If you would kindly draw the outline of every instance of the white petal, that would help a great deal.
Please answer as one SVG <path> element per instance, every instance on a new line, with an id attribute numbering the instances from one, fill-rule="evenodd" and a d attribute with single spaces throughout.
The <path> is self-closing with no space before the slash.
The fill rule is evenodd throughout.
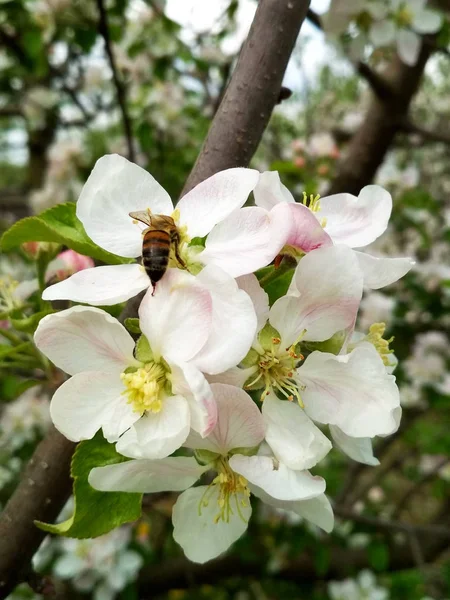
<path id="1" fill-rule="evenodd" d="M 420 34 L 430 34 L 438 32 L 442 25 L 443 20 L 441 15 L 437 12 L 432 10 L 425 9 L 417 12 L 414 16 L 412 26 L 415 31 Z"/>
<path id="2" fill-rule="evenodd" d="M 144 269 L 139 264 L 131 264 L 127 265 L 114 265 L 94 267 L 80 271 L 68 278 L 45 289 L 42 296 L 44 300 L 67 300 L 99 306 L 113 305 L 127 300 L 150 286 L 150 281 Z"/>
<path id="3" fill-rule="evenodd" d="M 85 371 L 110 371 L 120 373 L 130 366 L 139 364 L 134 358 L 133 353 L 135 342 L 122 324 L 113 317 L 104 311 L 96 308 L 80 306 L 76 306 L 66 310 L 46 316 L 40 322 L 34 336 L 36 346 L 58 367 L 71 375 Z"/>
<path id="4" fill-rule="evenodd" d="M 370 185 L 363 188 L 357 198 L 353 195 L 344 193 L 322 198 L 320 202 L 320 210 L 317 214 L 318 218 L 326 218 L 325 230 L 331 237 L 336 244 L 342 243 L 351 247 L 363 247 L 377 239 L 386 229 L 392 209 L 392 197 L 386 190 L 377 185 Z"/>
<path id="5" fill-rule="evenodd" d="M 298 501 L 288 501 L 276 500 L 257 487 L 252 486 L 252 492 L 264 502 L 272 506 L 286 510 L 291 511 L 321 528 L 328 533 L 331 532 L 334 526 L 334 514 L 330 502 L 324 493 L 308 500 Z"/>
<path id="6" fill-rule="evenodd" d="M 395 26 L 393 22 L 389 20 L 383 20 L 383 21 L 374 23 L 371 27 L 369 32 L 369 36 L 370 40 L 376 47 L 388 45 L 392 44 L 394 42 L 396 34 L 396 30 Z"/>
<path id="7" fill-rule="evenodd" d="M 209 233 L 213 227 L 237 209 L 243 206 L 251 192 L 258 182 L 259 174 L 257 170 L 241 168 L 233 168 L 219 172 L 202 182 L 180 199 L 176 207 L 180 213 L 180 224 L 188 226 L 188 233 L 190 237 L 202 237 Z"/>
<path id="8" fill-rule="evenodd" d="M 254 274 L 247 274 L 236 279 L 239 288 L 245 291 L 251 299 L 257 316 L 257 333 L 261 330 L 267 322 L 270 308 L 268 295 L 261 286 L 257 278 Z"/>
<path id="9" fill-rule="evenodd" d="M 355 437 L 372 437 L 376 435 L 393 433 L 398 427 L 395 416 L 395 411 L 399 406 L 399 395 L 394 376 L 388 374 L 384 364 L 374 348 L 364 347 L 355 348 L 349 355 L 335 356 L 329 353 L 313 352 L 297 371 L 299 379 L 307 387 L 301 392 L 306 412 L 312 419 L 321 423 L 336 425 L 348 435 Z"/>
<path id="10" fill-rule="evenodd" d="M 179 497 L 173 508 L 172 519 L 174 528 L 173 535 L 174 539 L 182 548 L 187 558 L 193 562 L 202 563 L 209 561 L 224 552 L 246 531 L 251 514 L 251 506 L 249 500 L 241 494 L 234 495 L 231 499 L 231 506 L 233 511 L 228 522 L 220 520 L 216 523 L 215 518 L 220 511 L 217 485 L 208 494 L 208 505 L 201 504 L 207 489 L 207 485 L 186 490 Z M 241 505 L 245 501 L 245 506 Z"/>
<path id="11" fill-rule="evenodd" d="M 245 383 L 251 375 L 256 374 L 258 368 L 256 367 L 243 368 L 235 367 L 222 373 L 215 375 L 208 375 L 207 380 L 211 383 L 222 383 L 232 385 L 243 389 Z"/>
<path id="12" fill-rule="evenodd" d="M 197 277 L 197 281 L 203 285 L 210 292 L 212 301 L 212 314 L 211 331 L 206 344 L 191 360 L 202 372 L 213 374 L 220 373 L 237 365 L 247 355 L 256 334 L 257 320 L 252 300 L 245 291 L 240 290 L 235 280 L 229 275 L 217 267 L 211 265 L 205 267 Z"/>
<path id="13" fill-rule="evenodd" d="M 258 408 L 249 395 L 241 389 L 225 384 L 217 383 L 211 385 L 218 408 L 218 417 L 217 424 L 208 437 L 203 439 L 192 430 L 184 446 L 195 449 L 204 449 L 224 455 L 234 449 L 246 447 L 251 448 L 258 446 L 263 441 L 265 429 L 263 418 Z"/>
<path id="14" fill-rule="evenodd" d="M 326 456 L 331 449 L 332 445 L 328 439 L 297 404 L 277 399 L 273 394 L 265 398 L 262 408 L 262 412 L 266 426 L 266 434 L 265 438 L 277 459 L 291 469 L 298 470 L 304 470 L 312 468 Z"/>
<path id="15" fill-rule="evenodd" d="M 286 187 L 281 183 L 278 171 L 267 171 L 260 174 L 259 180 L 254 192 L 255 203 L 256 205 L 269 211 L 280 202 L 295 203 L 295 201 L 292 195 Z"/>
<path id="16" fill-rule="evenodd" d="M 412 66 L 416 65 L 419 55 L 422 42 L 420 36 L 414 32 L 406 29 L 401 29 L 397 35 L 397 51 L 402 61 L 407 65 L 412 67 Z"/>
<path id="17" fill-rule="evenodd" d="M 132 458 L 142 458 L 159 459 L 167 457 L 180 447 L 188 436 L 190 427 L 190 416 L 188 404 L 185 398 L 178 396 L 166 396 L 162 402 L 162 410 L 158 413 L 146 412 L 118 441 L 116 448 L 119 453 Z"/>
<path id="18" fill-rule="evenodd" d="M 79 441 L 92 438 L 103 425 L 109 423 L 112 415 L 117 413 L 116 405 L 121 402 L 126 404 L 126 400 L 122 394 L 124 387 L 117 373 L 83 372 L 75 375 L 59 387 L 53 396 L 50 406 L 50 414 L 55 427 L 66 437 L 72 441 Z M 127 415 L 121 415 L 125 417 L 124 422 L 117 424 L 117 430 L 122 434 L 129 426 L 129 419 Z"/>
<path id="19" fill-rule="evenodd" d="M 287 347 L 297 340 L 304 330 L 307 330 L 302 339 L 313 341 L 322 341 L 329 338 L 335 333 L 351 325 L 355 319 L 362 293 L 362 276 L 354 251 L 344 246 L 329 247 L 312 251 L 301 259 L 294 274 L 295 287 L 299 297 L 285 296 L 277 300 L 271 309 L 269 319 L 272 326 L 279 331 L 283 344 Z"/>
<path id="20" fill-rule="evenodd" d="M 188 273 L 175 269 L 169 269 L 156 287 L 153 297 L 150 289 L 146 294 L 139 308 L 140 326 L 156 356 L 162 356 L 171 363 L 187 362 L 204 346 L 211 332 L 211 322 L 213 309 L 211 296 L 207 289 L 197 283 L 196 278 Z"/>
<path id="21" fill-rule="evenodd" d="M 332 241 L 329 235 L 324 229 L 312 211 L 301 203 L 289 204 L 291 221 L 290 232 L 286 243 L 290 246 L 300 249 L 305 252 L 309 252 L 318 248 L 332 245 Z"/>
<path id="22" fill-rule="evenodd" d="M 118 155 L 106 155 L 98 160 L 83 188 L 77 203 L 77 216 L 83 224 L 87 233 L 92 240 L 104 249 L 121 256 L 133 258 L 141 254 L 142 245 L 141 226 L 134 224 L 129 212 L 150 209 L 153 213 L 170 215 L 173 210 L 171 199 L 167 193 L 148 172 Z"/>
<path id="23" fill-rule="evenodd" d="M 408 257 L 402 258 L 380 258 L 361 252 L 355 251 L 361 269 L 363 273 L 364 285 L 371 289 L 379 289 L 388 285 L 398 280 L 411 270 L 415 263 L 415 261 Z"/>
<path id="24" fill-rule="evenodd" d="M 326 487 L 325 480 L 320 477 L 315 477 L 306 471 L 294 471 L 274 458 L 266 456 L 245 456 L 237 454 L 230 458 L 229 463 L 232 469 L 243 476 L 251 483 L 264 491 L 273 498 L 280 500 L 302 500 L 312 498 L 323 493 Z"/>
<path id="25" fill-rule="evenodd" d="M 339 427 L 330 424 L 330 433 L 337 447 L 341 449 L 344 453 L 354 460 L 358 462 L 372 466 L 376 466 L 380 464 L 378 459 L 373 455 L 372 440 L 369 438 L 357 438 L 346 435 Z"/>
<path id="26" fill-rule="evenodd" d="M 208 467 L 200 466 L 193 457 L 169 457 L 158 460 L 150 460 L 146 459 L 134 460 L 92 469 L 89 475 L 89 484 L 95 489 L 102 491 L 116 491 L 146 493 L 157 493 L 165 491 L 182 491 L 194 484 L 201 475 Z"/>
<path id="27" fill-rule="evenodd" d="M 231 275 L 236 277 L 250 273 L 269 264 L 275 257 L 287 241 L 291 224 L 289 206 L 282 202 L 269 212 L 259 207 L 248 207 L 234 211 L 230 216 L 213 229 L 206 240 L 205 249 L 197 258 L 205 264 L 215 264 Z"/>
<path id="28" fill-rule="evenodd" d="M 178 365 L 171 365 L 172 377 L 172 387 L 173 393 L 183 396 L 187 400 L 190 411 L 190 421 L 191 427 L 203 437 L 207 436 L 215 426 L 217 421 L 217 405 L 211 388 L 208 382 L 202 373 L 193 365 L 186 363 Z"/>

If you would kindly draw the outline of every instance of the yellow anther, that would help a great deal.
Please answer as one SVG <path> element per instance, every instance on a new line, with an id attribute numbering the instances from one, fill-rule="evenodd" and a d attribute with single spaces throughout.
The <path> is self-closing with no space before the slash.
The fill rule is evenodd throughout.
<path id="1" fill-rule="evenodd" d="M 309 199 L 308 197 L 306 193 L 307 192 L 303 192 L 303 204 L 309 208 L 312 212 L 318 212 L 320 209 L 320 195 L 318 194 L 316 195 L 310 194 Z"/>
<path id="2" fill-rule="evenodd" d="M 281 343 L 281 339 L 278 337 L 273 337 L 272 339 L 272 343 L 275 345 L 277 345 Z"/>
<path id="3" fill-rule="evenodd" d="M 162 407 L 162 393 L 166 385 L 168 372 L 162 364 L 151 362 L 133 372 L 129 373 L 122 373 L 121 378 L 126 388 L 122 393 L 128 396 L 127 402 L 132 404 L 134 411 L 141 414 L 147 411 L 154 413 L 160 412 Z"/>
<path id="4" fill-rule="evenodd" d="M 205 491 L 199 503 L 198 512 L 201 515 L 202 508 L 208 506 L 210 500 L 218 486 L 218 497 L 217 502 L 219 511 L 215 516 L 213 520 L 216 524 L 220 521 L 229 522 L 231 516 L 234 515 L 233 504 L 236 509 L 238 516 L 245 522 L 247 522 L 241 511 L 240 506 L 245 507 L 249 505 L 246 501 L 250 496 L 250 492 L 247 481 L 244 477 L 234 472 L 229 465 L 228 457 L 221 457 L 216 461 L 215 468 L 219 472 Z M 238 500 L 238 494 L 243 494 L 245 499 Z"/>
<path id="5" fill-rule="evenodd" d="M 395 15 L 395 19 L 400 27 L 409 27 L 412 23 L 414 19 L 414 15 L 408 6 L 404 5 L 400 9 Z"/>
<path id="6" fill-rule="evenodd" d="M 389 355 L 395 352 L 388 346 L 394 341 L 394 337 L 387 339 L 383 338 L 385 331 L 386 327 L 386 323 L 380 322 L 382 323 L 375 323 L 370 326 L 369 332 L 365 338 L 365 340 L 371 343 L 375 348 L 386 366 L 390 365 L 389 359 Z"/>

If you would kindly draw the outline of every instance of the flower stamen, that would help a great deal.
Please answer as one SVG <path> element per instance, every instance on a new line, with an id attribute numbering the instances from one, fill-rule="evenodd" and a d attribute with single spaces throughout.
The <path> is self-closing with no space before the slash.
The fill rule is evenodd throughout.
<path id="1" fill-rule="evenodd" d="M 154 362 L 150 362 L 133 372 L 120 374 L 126 389 L 121 393 L 128 396 L 127 402 L 132 405 L 134 411 L 142 414 L 147 411 L 154 413 L 160 412 L 162 407 L 162 393 L 165 387 L 167 380 L 167 373 L 165 368 L 162 364 Z"/>

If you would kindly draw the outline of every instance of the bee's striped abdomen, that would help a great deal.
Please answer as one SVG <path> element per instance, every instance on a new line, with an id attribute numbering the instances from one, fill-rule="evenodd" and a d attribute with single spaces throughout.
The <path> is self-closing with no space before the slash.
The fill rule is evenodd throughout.
<path id="1" fill-rule="evenodd" d="M 142 262 L 147 274 L 151 281 L 154 286 L 163 276 L 167 269 L 169 260 L 171 240 L 169 233 L 161 230 L 151 230 L 146 232 L 143 239 L 142 258 Z"/>

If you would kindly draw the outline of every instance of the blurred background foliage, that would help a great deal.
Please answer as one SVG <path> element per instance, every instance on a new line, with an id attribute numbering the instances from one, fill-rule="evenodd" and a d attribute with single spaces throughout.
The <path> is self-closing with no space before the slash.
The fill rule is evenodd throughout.
<path id="1" fill-rule="evenodd" d="M 34 559 L 35 574 L 10 597 L 14 599 L 48 597 L 134 600 L 138 598 L 203 599 L 419 600 L 450 598 L 449 510 L 450 506 L 450 371 L 450 139 L 444 139 L 450 116 L 450 63 L 448 51 L 433 54 L 411 109 L 416 124 L 442 134 L 440 138 L 405 132 L 397 136 L 375 178 L 394 195 L 394 211 L 388 231 L 373 244 L 372 254 L 415 257 L 415 269 L 397 284 L 364 296 L 359 325 L 365 332 L 373 322 L 384 321 L 400 364 L 396 371 L 404 411 L 399 434 L 376 441 L 375 452 L 381 463 L 377 468 L 360 465 L 333 451 L 316 472 L 327 479 L 327 492 L 334 502 L 338 523 L 329 537 L 290 514 L 258 506 L 249 530 L 226 557 L 203 567 L 188 565 L 171 537 L 170 513 L 174 498 L 169 494 L 148 498 L 141 521 L 95 540 L 47 539 Z M 251 0 L 220 2 L 212 23 L 202 29 L 174 21 L 181 4 L 152 0 L 1 0 L 0 5 L 0 218 L 2 231 L 18 218 L 38 213 L 59 203 L 75 201 L 97 157 L 116 151 L 145 167 L 176 199 L 195 160 L 233 68 L 255 4 Z M 278 170 L 285 185 L 301 200 L 303 192 L 326 194 L 353 136 L 363 122 L 372 92 L 335 45 L 325 43 L 323 34 L 308 26 L 298 41 L 290 66 L 288 83 L 294 93 L 277 107 L 252 165 L 259 170 Z M 48 402 L 52 390 L 42 384 L 41 373 L 52 366 L 38 363 L 31 346 L 18 355 L 17 345 L 29 344 L 35 323 L 26 318 L 40 310 L 38 294 L 17 285 L 40 276 L 40 261 L 53 259 L 62 247 L 28 247 L 0 256 L 0 505 L 4 505 L 20 477 L 23 467 L 49 425 Z M 58 384 L 58 373 L 52 372 L 53 387 Z M 385 59 L 372 55 L 373 63 Z"/>

